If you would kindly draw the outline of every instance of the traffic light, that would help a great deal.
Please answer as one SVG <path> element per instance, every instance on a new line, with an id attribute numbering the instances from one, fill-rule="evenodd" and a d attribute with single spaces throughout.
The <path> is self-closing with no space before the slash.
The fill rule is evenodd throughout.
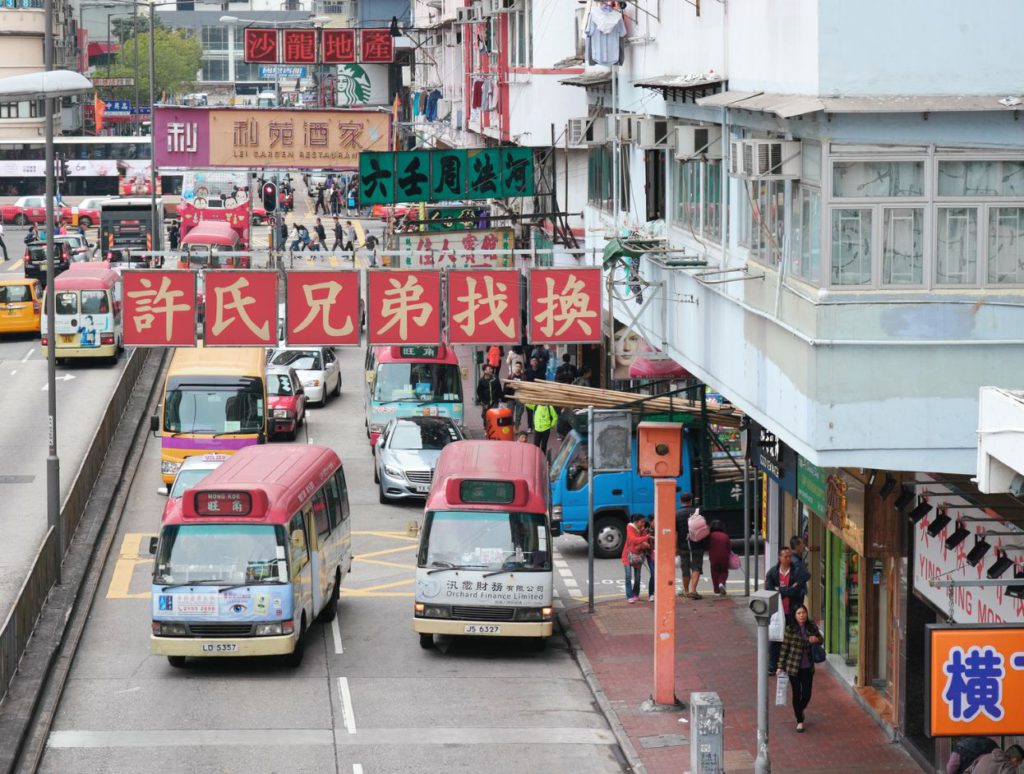
<path id="1" fill-rule="evenodd" d="M 278 194 L 277 185 L 272 182 L 263 183 L 262 190 L 263 209 L 268 213 L 275 211 L 277 207 L 278 199 Z"/>

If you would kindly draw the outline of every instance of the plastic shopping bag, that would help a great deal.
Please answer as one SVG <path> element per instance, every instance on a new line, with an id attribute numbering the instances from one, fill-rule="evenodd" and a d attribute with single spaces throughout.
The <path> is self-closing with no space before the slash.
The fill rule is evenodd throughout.
<path id="1" fill-rule="evenodd" d="M 780 671 L 777 678 L 777 682 L 775 702 L 776 706 L 786 706 L 788 698 L 789 677 L 787 673 Z"/>
<path id="2" fill-rule="evenodd" d="M 729 569 L 733 571 L 737 571 L 741 569 L 741 557 L 734 552 L 730 552 L 729 559 Z"/>
<path id="3" fill-rule="evenodd" d="M 782 642 L 784 639 L 785 621 L 785 617 L 781 609 L 773 614 L 769 622 L 768 631 L 769 640 L 775 642 Z"/>

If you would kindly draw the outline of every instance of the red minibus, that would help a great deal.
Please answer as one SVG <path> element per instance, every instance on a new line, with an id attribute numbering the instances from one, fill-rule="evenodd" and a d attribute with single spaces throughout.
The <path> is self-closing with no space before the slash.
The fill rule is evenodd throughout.
<path id="1" fill-rule="evenodd" d="M 242 251 L 243 247 L 239 235 L 226 221 L 201 221 L 182 238 L 180 246 L 182 253 L 179 259 L 179 268 L 250 268 L 250 260 L 248 256 L 226 256 L 221 253 L 232 253 Z"/>

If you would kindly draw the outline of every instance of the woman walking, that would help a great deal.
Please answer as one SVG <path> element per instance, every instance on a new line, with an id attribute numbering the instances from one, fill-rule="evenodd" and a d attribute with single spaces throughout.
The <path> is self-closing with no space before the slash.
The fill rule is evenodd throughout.
<path id="1" fill-rule="evenodd" d="M 810 620 L 806 606 L 800 605 L 795 610 L 793 622 L 786 627 L 779 658 L 779 669 L 786 672 L 789 676 L 792 692 L 792 704 L 797 722 L 796 732 L 804 732 L 805 712 L 811 697 L 815 664 L 812 654 L 812 646 L 823 644 L 822 634 L 816 625 Z"/>
<path id="2" fill-rule="evenodd" d="M 626 600 L 629 604 L 633 604 L 639 599 L 642 568 L 646 561 L 646 557 L 650 549 L 649 538 L 644 527 L 646 521 L 642 515 L 636 515 L 633 520 L 626 528 L 626 537 L 622 554 L 622 563 L 624 567 Z M 653 577 L 649 587 L 649 593 L 653 592 Z"/>
<path id="3" fill-rule="evenodd" d="M 710 533 L 708 537 L 708 553 L 710 568 L 710 572 L 714 593 L 720 596 L 726 596 L 726 584 L 730 568 L 729 564 L 731 553 L 731 540 L 725 531 L 724 524 L 719 520 L 713 520 L 710 525 Z"/>

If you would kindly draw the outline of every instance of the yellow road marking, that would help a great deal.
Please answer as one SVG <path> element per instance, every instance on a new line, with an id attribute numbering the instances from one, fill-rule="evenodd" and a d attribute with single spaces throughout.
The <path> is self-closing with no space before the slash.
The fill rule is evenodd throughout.
<path id="1" fill-rule="evenodd" d="M 150 592 L 133 593 L 129 591 L 131 582 L 136 566 L 151 562 L 151 557 L 139 557 L 142 540 L 156 535 L 148 533 L 126 533 L 123 538 L 117 561 L 112 574 L 106 597 L 112 599 L 142 599 L 149 598 Z"/>
<path id="2" fill-rule="evenodd" d="M 405 597 L 410 598 L 414 597 L 414 592 L 382 592 L 364 593 L 360 590 L 351 590 L 343 588 L 341 592 L 342 596 L 355 597 L 365 597 L 369 598 L 378 597 Z"/>
<path id="3" fill-rule="evenodd" d="M 362 563 L 366 563 L 391 567 L 402 569 L 415 569 L 417 565 L 407 564 L 401 564 L 382 560 L 370 559 L 355 559 Z"/>
<path id="4" fill-rule="evenodd" d="M 333 255 L 329 257 L 329 262 L 331 266 L 337 268 L 339 264 L 338 265 L 338 260 L 336 256 Z"/>
<path id="5" fill-rule="evenodd" d="M 353 558 L 357 560 L 361 560 L 378 556 L 396 553 L 405 551 L 418 549 L 418 545 L 407 545 L 395 548 L 382 550 L 353 556 Z"/>
<path id="6" fill-rule="evenodd" d="M 398 587 L 398 586 L 407 585 L 417 582 L 415 578 L 410 578 L 402 580 L 368 587 L 350 588 L 349 591 L 356 593 L 362 593 L 371 592 Z"/>
<path id="7" fill-rule="evenodd" d="M 416 542 L 420 541 L 418 537 L 411 537 L 402 532 L 374 531 L 352 531 L 351 535 L 367 535 L 385 537 Z"/>
<path id="8" fill-rule="evenodd" d="M 595 600 L 615 598 L 625 598 L 621 592 L 617 594 L 611 594 L 595 595 Z M 589 598 L 584 596 L 571 596 L 571 600 L 572 599 L 579 602 L 584 602 L 589 601 Z"/>
<path id="9" fill-rule="evenodd" d="M 22 267 L 24 258 L 18 258 L 11 266 L 7 267 L 6 271 L 14 271 Z"/>

